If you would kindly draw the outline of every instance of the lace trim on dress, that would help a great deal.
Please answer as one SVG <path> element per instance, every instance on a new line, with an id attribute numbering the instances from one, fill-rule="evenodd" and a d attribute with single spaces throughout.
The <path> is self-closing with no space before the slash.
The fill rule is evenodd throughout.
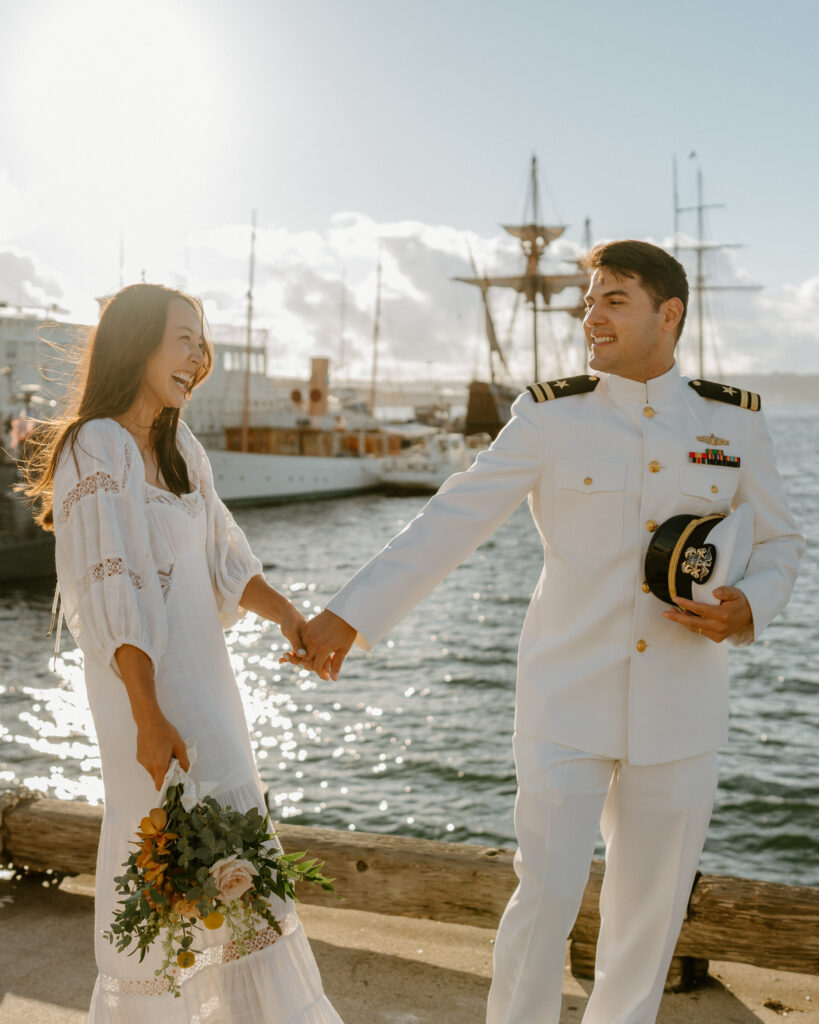
<path id="1" fill-rule="evenodd" d="M 116 480 L 108 473 L 100 471 L 81 479 L 66 495 L 62 503 L 61 510 L 63 519 L 67 521 L 74 505 L 84 497 L 94 494 L 101 490 L 113 493 L 118 493 L 124 490 L 126 486 L 131 467 L 131 453 L 129 447 L 125 445 L 124 452 L 124 459 L 125 463 L 123 475 L 121 480 Z"/>
<path id="2" fill-rule="evenodd" d="M 245 944 L 247 952 L 242 954 L 237 943 L 233 941 L 208 948 L 197 954 L 194 964 L 189 968 L 182 969 L 177 967 L 170 968 L 178 985 L 183 985 L 206 967 L 238 960 L 245 956 L 269 947 L 282 937 L 295 931 L 299 926 L 297 915 L 291 912 L 280 920 L 281 935 L 269 926 L 255 932 L 253 938 Z M 141 996 L 162 995 L 168 992 L 170 982 L 163 976 L 141 980 L 122 979 L 100 973 L 100 985 L 104 991 L 122 995 L 137 995 Z"/>
<path id="3" fill-rule="evenodd" d="M 158 488 L 152 488 L 146 485 L 144 489 L 144 499 L 146 504 L 153 504 L 158 503 L 182 508 L 188 515 L 192 516 L 196 514 L 200 506 L 201 496 L 199 490 L 194 490 L 186 494 L 176 495 Z"/>
<path id="4" fill-rule="evenodd" d="M 167 570 L 157 570 L 163 601 L 167 602 L 168 595 L 170 591 L 172 581 L 172 577 L 174 569 L 174 564 L 171 564 Z"/>
<path id="5" fill-rule="evenodd" d="M 77 587 L 79 594 L 84 595 L 88 593 L 92 582 L 102 582 L 105 578 L 115 576 L 127 574 L 133 586 L 137 589 L 143 589 L 143 580 L 141 576 L 126 566 L 122 558 L 108 558 L 90 567 L 83 577 L 77 581 Z"/>

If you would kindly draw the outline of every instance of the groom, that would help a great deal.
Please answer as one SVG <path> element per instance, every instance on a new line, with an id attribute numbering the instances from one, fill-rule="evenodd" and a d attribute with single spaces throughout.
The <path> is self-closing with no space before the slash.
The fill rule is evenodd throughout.
<path id="1" fill-rule="evenodd" d="M 662 249 L 630 239 L 596 246 L 584 260 L 592 275 L 584 322 L 591 374 L 532 385 L 515 402 L 509 423 L 468 471 L 452 476 L 412 522 L 352 578 L 304 630 L 301 663 L 334 680 L 354 640 L 368 650 L 499 526 L 526 497 L 544 545 L 544 566 L 524 622 L 520 645 L 514 743 L 518 788 L 515 810 L 517 887 L 499 924 L 487 1024 L 558 1024 L 566 942 L 579 908 L 599 826 L 607 846 L 595 983 L 584 1017 L 585 1024 L 645 1024 L 654 1020 L 702 849 L 717 783 L 717 749 L 727 737 L 728 679 L 725 640 L 740 647 L 753 641 L 788 601 L 805 544 L 786 506 L 758 396 L 731 387 L 681 378 L 674 351 L 685 320 L 688 287 L 683 267 Z M 754 512 L 753 552 L 743 580 L 714 590 L 714 605 L 679 598 L 671 610 L 653 595 L 642 573 L 646 549 L 659 524 L 677 514 L 725 513 L 747 501 Z M 727 447 L 731 459 L 714 466 L 701 457 L 712 446 Z"/>

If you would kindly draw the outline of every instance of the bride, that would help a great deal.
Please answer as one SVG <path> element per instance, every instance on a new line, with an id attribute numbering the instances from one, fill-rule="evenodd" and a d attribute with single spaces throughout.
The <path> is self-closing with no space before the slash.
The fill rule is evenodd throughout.
<path id="1" fill-rule="evenodd" d="M 238 810 L 267 810 L 223 633 L 248 610 L 277 623 L 286 639 L 298 649 L 304 616 L 266 581 L 246 539 L 215 492 L 210 465 L 202 447 L 178 416 L 189 396 L 210 372 L 213 361 L 198 300 L 159 285 L 135 284 L 110 298 L 85 348 L 64 415 L 40 426 L 29 448 L 26 476 L 38 523 L 55 532 L 57 573 L 67 623 L 83 654 L 86 685 L 100 746 L 105 802 L 96 873 L 95 944 L 98 972 L 88 1024 L 340 1024 L 340 1019 L 324 995 L 316 964 L 292 905 L 275 900 L 271 907 L 283 930 L 277 937 L 263 924 L 245 956 L 236 948 L 227 925 L 197 935 L 198 955 L 194 966 L 180 972 L 181 999 L 169 994 L 165 978 L 154 976 L 162 951 L 153 948 L 142 962 L 117 950 L 102 937 L 110 927 L 117 902 L 114 880 L 128 856 L 138 822 L 157 801 L 157 791 L 174 756 L 185 770 L 191 767 L 184 737 L 196 742 L 195 780 L 220 779 L 214 797 Z"/>

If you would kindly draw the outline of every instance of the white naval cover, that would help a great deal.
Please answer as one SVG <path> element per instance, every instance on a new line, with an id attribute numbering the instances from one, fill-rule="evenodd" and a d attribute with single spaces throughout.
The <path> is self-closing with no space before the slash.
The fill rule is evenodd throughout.
<path id="1" fill-rule="evenodd" d="M 661 617 L 667 606 L 642 588 L 642 568 L 650 535 L 644 524 L 682 513 L 725 513 L 745 501 L 754 509 L 754 551 L 740 586 L 750 602 L 755 624 L 732 642 L 749 644 L 787 604 L 805 542 L 787 508 L 763 414 L 698 396 L 675 367 L 645 384 L 605 374 L 594 392 L 538 403 L 526 392 L 514 402 L 512 419 L 468 471 L 452 476 L 414 519 L 335 595 L 327 607 L 358 629 L 357 642 L 368 650 L 499 526 L 526 496 L 544 546 L 544 566 L 525 619 L 520 643 L 515 727 L 518 732 L 601 755 L 647 765 L 689 757 L 716 749 L 727 737 L 728 681 L 726 648 Z M 727 453 L 742 460 L 739 468 L 689 463 L 688 454 L 711 446 L 696 438 L 713 435 L 728 440 Z"/>
<path id="2" fill-rule="evenodd" d="M 706 536 L 706 544 L 713 545 L 716 550 L 715 566 L 708 580 L 702 583 L 692 580 L 691 597 L 694 601 L 707 604 L 718 605 L 720 600 L 713 596 L 713 591 L 722 586 L 733 586 L 745 576 L 753 549 L 753 509 L 747 501 L 734 508 L 730 515 L 716 523 Z"/>

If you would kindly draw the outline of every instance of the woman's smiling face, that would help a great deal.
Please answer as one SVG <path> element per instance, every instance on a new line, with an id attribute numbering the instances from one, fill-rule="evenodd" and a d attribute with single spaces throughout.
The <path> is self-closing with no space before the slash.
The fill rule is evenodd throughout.
<path id="1" fill-rule="evenodd" d="M 194 307 L 182 298 L 173 298 L 169 303 L 163 336 L 159 346 L 146 360 L 140 394 L 146 405 L 156 413 L 162 408 L 171 407 L 182 408 L 191 390 L 190 385 L 195 373 L 204 364 L 203 348 L 205 344 L 199 315 Z"/>

